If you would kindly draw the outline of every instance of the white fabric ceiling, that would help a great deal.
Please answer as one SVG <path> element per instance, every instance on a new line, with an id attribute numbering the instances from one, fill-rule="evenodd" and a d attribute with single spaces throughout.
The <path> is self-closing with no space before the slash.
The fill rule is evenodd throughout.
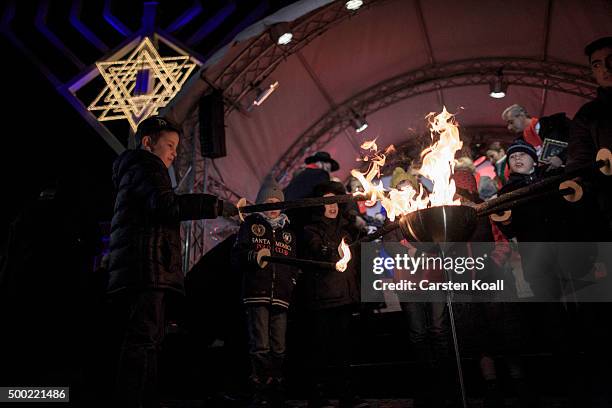
<path id="1" fill-rule="evenodd" d="M 334 26 L 305 46 L 300 53 L 325 90 L 337 104 L 386 79 L 434 63 L 438 64 L 474 58 L 497 57 L 518 57 L 543 58 L 545 53 L 548 60 L 587 65 L 582 52 L 584 45 L 598 37 L 612 34 L 612 3 L 605 1 L 536 0 L 518 1 L 442 1 L 389 0 L 379 2 Z M 251 200 L 255 197 L 261 181 L 298 137 L 330 110 L 330 105 L 296 54 L 292 54 L 267 77 L 264 85 L 276 80 L 280 83 L 279 89 L 259 107 L 246 116 L 234 110 L 226 119 L 227 157 L 215 161 L 227 186 Z M 333 175 L 346 178 L 358 155 L 355 144 L 377 136 L 380 145 L 397 144 L 407 141 L 414 133 L 424 130 L 426 113 L 441 110 L 438 93 L 432 92 L 403 100 L 368 116 L 369 129 L 358 135 L 351 129 L 339 135 L 325 147 L 340 163 L 342 169 Z M 506 97 L 499 100 L 488 97 L 488 86 L 477 85 L 443 89 L 440 94 L 449 111 L 458 113 L 457 119 L 462 127 L 503 126 L 499 113 L 511 103 L 520 103 L 536 116 L 541 110 L 542 89 L 510 86 Z M 552 91 L 547 94 L 544 115 L 564 111 L 571 117 L 586 100 L 571 95 Z M 249 42 L 245 41 L 233 45 L 209 70 L 220 72 Z M 194 80 L 176 99 L 183 101 L 196 101 L 206 87 L 201 80 Z M 547 28 L 546 11 L 550 9 L 550 26 L 548 30 L 548 48 L 544 49 Z M 429 54 L 425 32 L 429 38 L 433 54 Z M 424 26 L 419 21 L 418 5 L 422 11 Z"/>

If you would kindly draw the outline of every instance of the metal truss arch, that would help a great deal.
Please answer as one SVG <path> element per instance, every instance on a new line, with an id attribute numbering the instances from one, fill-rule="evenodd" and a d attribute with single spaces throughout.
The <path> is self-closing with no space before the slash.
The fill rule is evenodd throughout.
<path id="1" fill-rule="evenodd" d="M 466 86 L 488 85 L 501 70 L 505 82 L 510 85 L 546 89 L 590 99 L 595 97 L 597 85 L 591 80 L 591 73 L 588 67 L 568 63 L 544 61 L 530 58 L 480 58 L 426 66 L 380 82 L 342 102 L 335 109 L 331 109 L 297 138 L 295 143 L 290 147 L 274 166 L 272 173 L 283 184 L 287 183 L 290 176 L 302 162 L 301 158 L 311 152 L 320 150 L 340 133 L 351 126 L 351 111 L 356 111 L 366 116 L 408 98 L 442 89 Z"/>
<path id="2" fill-rule="evenodd" d="M 333 2 L 310 13 L 291 23 L 292 41 L 286 46 L 279 46 L 273 40 L 268 31 L 264 31 L 257 37 L 243 50 L 234 59 L 213 81 L 215 87 L 223 90 L 226 99 L 238 103 L 272 73 L 280 63 L 332 27 L 348 18 L 387 0 L 370 0 L 356 12 L 347 11 L 344 2 Z M 236 107 L 228 104 L 224 110 L 227 117 Z"/>

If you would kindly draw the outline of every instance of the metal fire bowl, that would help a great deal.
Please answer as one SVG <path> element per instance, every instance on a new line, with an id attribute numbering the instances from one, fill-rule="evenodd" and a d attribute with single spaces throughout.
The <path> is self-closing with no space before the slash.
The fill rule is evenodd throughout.
<path id="1" fill-rule="evenodd" d="M 477 218 L 477 212 L 473 207 L 458 205 L 460 206 L 444 206 L 432 207 L 416 211 L 402 216 L 399 221 L 400 227 L 405 238 L 409 240 L 414 239 L 421 242 L 433 242 L 437 243 L 450 242 L 465 242 L 470 239 L 476 226 Z"/>

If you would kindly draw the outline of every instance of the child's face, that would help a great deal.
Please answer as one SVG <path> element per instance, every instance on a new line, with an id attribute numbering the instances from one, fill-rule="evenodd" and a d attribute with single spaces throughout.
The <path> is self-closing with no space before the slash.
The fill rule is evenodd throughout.
<path id="1" fill-rule="evenodd" d="M 273 210 L 271 211 L 265 211 L 264 213 L 267 217 L 271 219 L 275 219 L 279 217 L 281 213 L 281 210 Z M 264 203 L 273 203 L 280 202 L 280 201 L 277 197 L 272 197 L 265 200 Z"/>
<path id="2" fill-rule="evenodd" d="M 335 219 L 338 215 L 338 206 L 337 202 L 332 204 L 328 204 L 324 206 L 325 208 L 324 216 L 331 219 Z M 322 197 L 330 197 L 336 195 L 332 193 L 327 193 Z"/>
<path id="3" fill-rule="evenodd" d="M 162 131 L 157 142 L 153 143 L 152 139 L 148 136 L 145 136 L 142 141 L 143 147 L 160 158 L 168 169 L 171 166 L 177 155 L 177 148 L 180 140 L 177 132 L 171 131 Z"/>
<path id="4" fill-rule="evenodd" d="M 512 172 L 522 174 L 530 174 L 533 169 L 534 165 L 534 161 L 532 157 L 528 154 L 523 152 L 513 152 L 509 157 L 509 166 Z"/>

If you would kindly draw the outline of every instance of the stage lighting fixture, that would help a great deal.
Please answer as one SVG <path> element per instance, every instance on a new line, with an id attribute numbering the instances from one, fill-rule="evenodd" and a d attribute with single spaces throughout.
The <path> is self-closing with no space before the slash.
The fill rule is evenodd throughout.
<path id="1" fill-rule="evenodd" d="M 261 90 L 262 89 L 259 90 L 257 95 L 253 102 L 253 105 L 258 106 L 259 106 L 277 89 L 279 85 L 278 81 L 273 82 L 275 83 L 270 84 L 268 88 Z"/>
<path id="2" fill-rule="evenodd" d="M 496 76 L 490 83 L 490 96 L 497 99 L 505 97 L 507 89 L 507 84 L 504 80 L 500 70 Z"/>
<path id="3" fill-rule="evenodd" d="M 273 25 L 270 29 L 271 36 L 276 43 L 280 45 L 285 45 L 291 42 L 293 35 L 290 29 L 289 24 L 285 22 L 281 22 Z"/>
<path id="4" fill-rule="evenodd" d="M 359 133 L 366 129 L 368 126 L 368 124 L 363 116 L 359 114 L 354 111 L 352 111 L 352 119 L 351 119 L 356 132 Z"/>
<path id="5" fill-rule="evenodd" d="M 350 1 L 346 1 L 345 6 L 347 10 L 349 10 L 354 11 L 358 9 L 363 5 L 363 1 L 361 0 L 348 0 Z"/>

